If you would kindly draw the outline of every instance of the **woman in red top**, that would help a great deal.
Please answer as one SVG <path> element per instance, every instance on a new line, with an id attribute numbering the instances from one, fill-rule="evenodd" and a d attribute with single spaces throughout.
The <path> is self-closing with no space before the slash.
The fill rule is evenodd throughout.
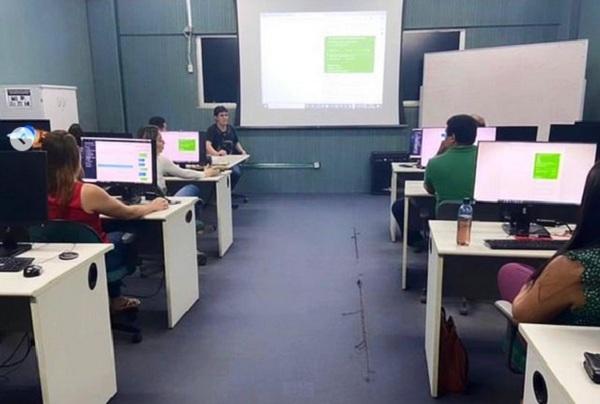
<path id="1" fill-rule="evenodd" d="M 126 258 L 126 250 L 124 245 L 119 242 L 121 233 L 104 233 L 100 219 L 100 214 L 120 219 L 136 219 L 156 211 L 168 209 L 168 202 L 162 198 L 158 198 L 147 204 L 127 206 L 109 195 L 101 188 L 92 184 L 85 184 L 80 181 L 81 164 L 79 151 L 75 138 L 71 135 L 64 131 L 53 131 L 44 135 L 41 140 L 41 148 L 47 152 L 48 166 L 48 188 L 49 218 L 81 222 L 93 228 L 100 236 L 103 242 L 115 244 L 115 249 L 106 254 L 106 261 L 107 273 L 122 266 Z M 111 310 L 120 311 L 136 307 L 140 304 L 139 300 L 122 296 L 120 291 L 121 281 L 109 283 L 108 287 L 111 300 Z"/>

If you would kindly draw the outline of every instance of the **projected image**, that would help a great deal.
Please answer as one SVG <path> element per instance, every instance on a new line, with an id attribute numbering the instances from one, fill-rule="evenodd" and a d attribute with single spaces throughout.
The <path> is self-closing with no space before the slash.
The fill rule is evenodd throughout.
<path id="1" fill-rule="evenodd" d="M 386 11 L 368 11 L 364 12 L 324 12 L 260 13 L 261 62 L 261 85 L 263 106 L 268 109 L 350 109 L 381 108 L 383 101 L 383 92 L 385 53 Z"/>

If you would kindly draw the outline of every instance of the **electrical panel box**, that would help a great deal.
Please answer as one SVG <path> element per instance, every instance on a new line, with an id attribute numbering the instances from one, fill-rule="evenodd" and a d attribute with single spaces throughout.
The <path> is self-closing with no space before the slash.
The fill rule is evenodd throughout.
<path id="1" fill-rule="evenodd" d="M 67 130 L 71 124 L 79 122 L 77 100 L 77 88 L 69 86 L 43 85 L 2 85 L 0 88 L 0 119 L 18 119 L 22 120 L 33 119 L 48 119 L 52 130 Z"/>

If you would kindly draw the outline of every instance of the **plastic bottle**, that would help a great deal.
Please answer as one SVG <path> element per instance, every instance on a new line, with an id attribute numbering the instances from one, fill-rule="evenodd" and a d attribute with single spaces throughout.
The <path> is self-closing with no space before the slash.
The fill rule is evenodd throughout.
<path id="1" fill-rule="evenodd" d="M 473 209 L 470 198 L 465 198 L 458 211 L 457 228 L 457 244 L 463 246 L 469 246 L 471 239 L 471 228 L 473 216 Z"/>

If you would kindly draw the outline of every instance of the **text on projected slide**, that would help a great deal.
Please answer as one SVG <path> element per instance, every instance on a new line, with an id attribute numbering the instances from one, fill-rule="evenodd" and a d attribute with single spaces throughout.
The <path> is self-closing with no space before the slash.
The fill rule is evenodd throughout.
<path id="1" fill-rule="evenodd" d="M 386 11 L 370 11 L 366 12 L 282 13 L 261 13 L 261 78 L 262 104 L 269 109 L 317 109 L 338 108 L 342 109 L 367 108 L 381 108 L 383 101 L 386 19 Z"/>

